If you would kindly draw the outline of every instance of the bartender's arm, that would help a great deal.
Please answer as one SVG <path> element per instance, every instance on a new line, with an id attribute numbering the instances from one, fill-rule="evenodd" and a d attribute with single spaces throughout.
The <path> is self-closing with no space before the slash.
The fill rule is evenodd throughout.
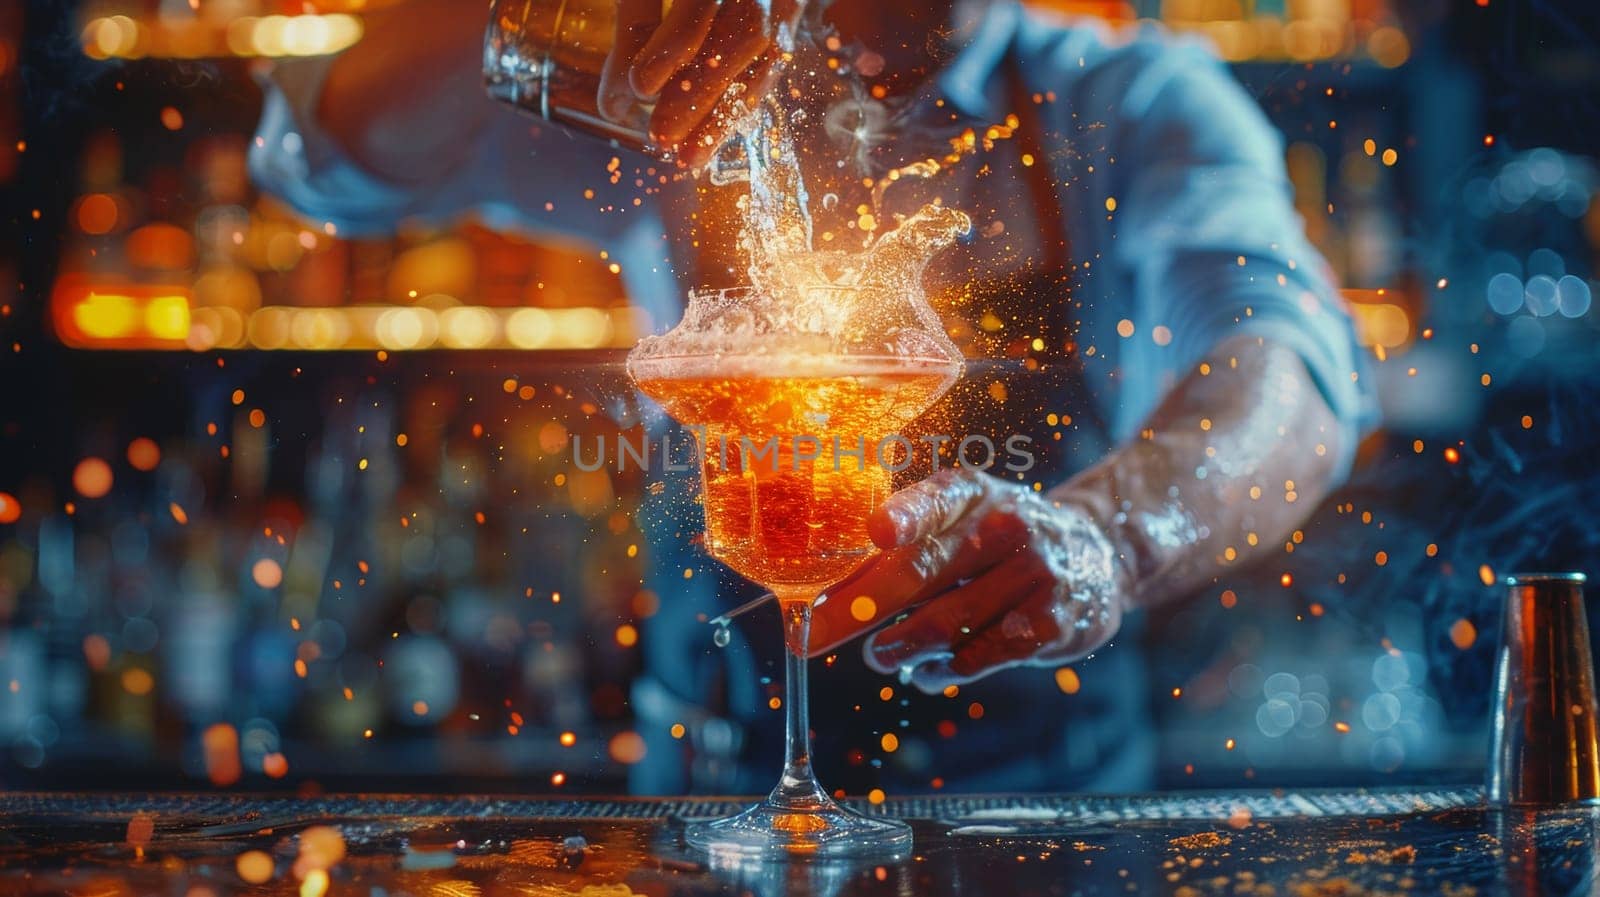
<path id="1" fill-rule="evenodd" d="M 1276 550 L 1335 482 L 1342 428 L 1295 352 L 1259 337 L 1242 336 L 1223 343 L 1172 392 L 1140 434 L 1093 468 L 1044 493 L 987 474 L 949 469 L 898 493 L 874 516 L 869 530 L 884 554 L 830 594 L 816 612 L 814 642 L 819 653 L 908 609 L 909 615 L 876 633 L 866 646 L 867 662 L 884 673 L 910 667 L 915 685 L 933 691 L 1018 664 L 1062 664 L 1092 652 L 1116 635 L 1123 613 L 1189 594 L 1231 569 Z M 872 597 L 876 619 L 861 624 L 848 611 L 859 595 Z"/>
<path id="2" fill-rule="evenodd" d="M 884 672 L 910 670 L 912 684 L 931 692 L 1017 665 L 1058 665 L 1084 656 L 1114 638 L 1124 614 L 1190 594 L 1228 572 L 1277 550 L 1344 475 L 1370 411 L 1349 316 L 1293 210 L 1278 136 L 1224 68 L 1192 47 L 1148 40 L 1089 59 L 1087 79 L 1062 98 L 1078 108 L 1107 109 L 1105 179 L 1076 208 L 1118 197 L 1112 230 L 1098 232 L 1099 244 L 1074 246 L 1079 256 L 1094 259 L 1095 273 L 1126 272 L 1112 319 L 1127 316 L 1142 336 L 1161 324 L 1171 335 L 1170 345 L 1121 338 L 1116 382 L 1128 407 L 1141 408 L 1167 377 L 1174 384 L 1143 416 L 1123 422 L 1121 444 L 1096 466 L 1043 492 L 988 474 L 946 470 L 890 498 L 868 527 L 882 552 L 817 605 L 811 634 L 814 653 L 827 652 L 862 632 L 884 626 L 865 643 L 867 663 Z M 1079 66 L 1080 50 L 1051 55 L 1046 48 L 1026 65 Z M 854 618 L 863 594 L 877 611 L 868 622 Z"/>
<path id="3" fill-rule="evenodd" d="M 367 13 L 363 39 L 337 56 L 278 60 L 265 81 L 262 116 L 248 156 L 252 178 L 262 188 L 331 232 L 347 237 L 389 234 L 404 220 L 440 225 L 472 212 L 492 226 L 536 235 L 575 238 L 600 246 L 621 263 L 621 279 L 632 302 L 663 321 L 677 312 L 679 300 L 657 202 L 641 199 L 632 179 L 607 178 L 596 144 L 498 104 L 485 93 L 481 75 L 486 9 L 483 0 L 405 0 Z M 672 6 L 683 13 L 715 7 L 711 31 L 677 34 L 694 23 L 627 16 L 634 0 L 619 0 L 619 27 L 649 26 L 618 46 L 646 42 L 630 60 L 625 49 L 607 62 L 631 91 L 635 72 L 658 73 L 689 59 L 674 72 L 694 70 L 716 46 L 718 22 L 756 0 L 692 0 Z M 705 122 L 693 117 L 702 107 L 657 103 L 658 116 L 671 113 L 671 125 L 691 132 Z M 688 99 L 719 86 L 685 76 L 669 88 Z M 651 159 L 614 149 L 628 170 L 654 165 Z M 619 78 L 611 72 L 601 86 L 615 92 Z M 646 52 L 657 38 L 674 51 Z"/>

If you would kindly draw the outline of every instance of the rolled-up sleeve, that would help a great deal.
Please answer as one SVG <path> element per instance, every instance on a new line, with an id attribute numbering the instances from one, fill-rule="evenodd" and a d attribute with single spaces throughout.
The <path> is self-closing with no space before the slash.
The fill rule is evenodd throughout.
<path id="1" fill-rule="evenodd" d="M 352 162 L 326 133 L 316 125 L 315 105 L 334 57 L 316 57 L 279 62 L 263 85 L 263 108 L 249 162 L 252 178 L 260 189 L 284 201 L 305 216 L 334 225 L 340 233 L 355 236 L 392 230 L 396 222 L 418 211 L 418 193 L 380 180 Z"/>
<path id="2" fill-rule="evenodd" d="M 1376 406 L 1352 322 L 1325 261 L 1306 239 L 1285 169 L 1282 140 L 1253 100 L 1214 56 L 1194 43 L 1144 38 L 1116 51 L 1099 79 L 1115 88 L 1105 190 L 1114 200 L 1100 262 L 1114 268 L 1133 293 L 1123 305 L 1138 337 L 1118 341 L 1123 396 L 1118 431 L 1124 435 L 1139 424 L 1171 386 L 1222 341 L 1241 334 L 1256 335 L 1297 351 L 1342 427 L 1338 473 L 1347 471 L 1360 437 L 1377 424 Z"/>
<path id="3" fill-rule="evenodd" d="M 640 201 L 641 188 L 614 173 L 647 167 L 651 163 L 639 155 L 616 160 L 620 153 L 506 109 L 494 108 L 486 127 L 473 135 L 471 149 L 455 164 L 421 184 L 398 184 L 369 171 L 349 156 L 318 124 L 316 108 L 333 56 L 280 61 L 265 82 L 263 110 L 249 158 L 250 171 L 257 186 L 313 220 L 333 226 L 340 235 L 356 237 L 389 234 L 404 220 L 442 226 L 469 213 L 493 227 L 553 240 L 581 240 L 608 251 L 606 256 L 620 263 L 620 275 L 630 299 L 659 322 L 675 318 L 680 299 L 660 215 L 654 202 Z M 467 97 L 464 101 L 488 102 L 484 97 Z"/>
<path id="4" fill-rule="evenodd" d="M 575 137 L 547 124 L 498 106 L 460 139 L 471 142 L 467 151 L 420 183 L 395 183 L 361 166 L 318 123 L 317 106 L 335 56 L 279 61 L 265 80 L 263 111 L 250 157 L 250 170 L 260 188 L 282 199 L 306 216 L 335 223 L 340 229 L 359 234 L 388 231 L 408 217 L 437 223 L 470 211 L 495 219 L 497 224 L 600 241 L 616 240 L 643 225 L 661 229 L 655 211 L 632 203 L 641 191 L 612 173 L 615 167 L 630 171 L 650 164 L 646 158 L 606 149 L 600 142 Z M 462 107 L 490 101 L 482 94 L 462 97 Z"/>

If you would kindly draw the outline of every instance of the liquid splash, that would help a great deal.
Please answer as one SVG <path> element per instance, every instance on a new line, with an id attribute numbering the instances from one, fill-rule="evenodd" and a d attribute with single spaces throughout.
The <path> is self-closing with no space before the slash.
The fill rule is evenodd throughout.
<path id="1" fill-rule="evenodd" d="M 666 334 L 644 338 L 630 356 L 630 370 L 647 361 L 696 356 L 864 357 L 943 360 L 960 366 L 962 357 L 923 294 L 921 279 L 928 262 L 941 250 L 972 231 L 968 215 L 942 205 L 928 205 L 881 234 L 874 233 L 861 251 L 815 249 L 808 196 L 789 122 L 776 100 L 760 105 L 739 137 L 749 190 L 740 202 L 741 224 L 738 241 L 747 263 L 748 290 L 692 292 L 682 323 Z"/>
<path id="2" fill-rule="evenodd" d="M 1009 113 L 1003 122 L 987 126 L 981 137 L 974 128 L 968 127 L 959 135 L 948 140 L 950 150 L 941 157 L 931 157 L 915 161 L 889 171 L 875 181 L 872 187 L 871 202 L 875 214 L 874 220 L 880 220 L 886 192 L 900 181 L 913 178 L 922 179 L 931 178 L 948 169 L 979 150 L 992 151 L 998 141 L 1012 138 L 1020 124 L 1019 116 Z"/>
<path id="3" fill-rule="evenodd" d="M 796 287 L 900 286 L 920 292 L 918 281 L 927 264 L 938 251 L 971 232 L 970 219 L 962 212 L 932 204 L 898 221 L 896 227 L 881 235 L 871 230 L 863 252 L 816 250 L 808 197 L 794 141 L 781 108 L 775 102 L 762 105 L 742 138 L 749 179 L 749 195 L 742 207 L 740 243 L 748 261 L 747 273 L 753 286 L 768 292 L 792 291 Z M 886 186 L 905 176 L 930 176 L 940 170 L 941 160 L 929 159 L 891 172 L 874 187 L 874 210 L 879 209 Z M 969 130 L 965 136 L 952 139 L 953 151 L 943 165 L 961 157 L 959 149 L 976 140 Z M 823 197 L 824 209 L 837 204 L 838 196 L 830 192 Z M 883 217 L 875 214 L 874 225 Z"/>

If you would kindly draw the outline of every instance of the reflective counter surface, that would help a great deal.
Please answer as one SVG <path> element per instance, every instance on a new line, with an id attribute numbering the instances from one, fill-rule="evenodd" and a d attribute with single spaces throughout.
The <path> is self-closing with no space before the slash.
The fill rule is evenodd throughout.
<path id="1" fill-rule="evenodd" d="M 1600 811 L 1580 808 L 1535 813 L 1485 810 L 1479 788 L 1426 791 L 1201 792 L 1121 797 L 1023 796 L 909 798 L 858 809 L 910 819 L 916 840 L 909 856 L 852 863 L 741 863 L 692 855 L 681 846 L 682 820 L 724 814 L 738 804 L 714 800 L 567 800 L 467 797 L 12 794 L 0 798 L 0 895 L 224 897 L 231 894 L 483 897 L 502 895 L 609 897 L 721 894 L 914 895 L 1244 895 L 1298 897 L 1412 894 L 1468 895 L 1517 894 L 1587 895 L 1600 892 Z"/>

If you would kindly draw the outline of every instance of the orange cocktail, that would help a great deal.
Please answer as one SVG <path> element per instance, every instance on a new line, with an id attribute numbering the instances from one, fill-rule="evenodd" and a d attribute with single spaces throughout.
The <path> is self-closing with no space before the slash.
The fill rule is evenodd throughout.
<path id="1" fill-rule="evenodd" d="M 699 442 L 708 551 L 735 571 L 786 598 L 814 599 L 824 587 L 847 574 L 873 550 L 865 525 L 869 514 L 889 495 L 892 467 L 900 463 L 905 445 L 898 431 L 934 403 L 959 374 L 959 364 L 946 359 L 752 356 L 704 356 L 656 359 L 634 366 L 636 384 L 676 419 L 694 429 Z"/>
<path id="2" fill-rule="evenodd" d="M 866 521 L 889 496 L 894 472 L 910 462 L 911 443 L 898 431 L 926 410 L 960 377 L 963 358 L 926 302 L 920 281 L 927 259 L 969 227 L 965 214 L 935 205 L 925 208 L 860 252 L 813 252 L 797 172 L 754 165 L 743 241 L 750 255 L 751 287 L 692 291 L 682 322 L 665 334 L 645 337 L 630 355 L 627 368 L 638 387 L 699 436 L 707 549 L 735 571 L 772 590 L 781 605 L 785 637 L 785 760 L 778 784 L 764 801 L 735 816 L 687 826 L 684 838 L 711 857 L 902 856 L 912 841 L 908 825 L 888 817 L 863 815 L 835 802 L 816 780 L 810 758 L 806 659 L 812 606 L 828 586 L 846 576 L 873 551 Z M 747 160 L 784 160 L 784 152 L 767 153 L 758 139 Z"/>

